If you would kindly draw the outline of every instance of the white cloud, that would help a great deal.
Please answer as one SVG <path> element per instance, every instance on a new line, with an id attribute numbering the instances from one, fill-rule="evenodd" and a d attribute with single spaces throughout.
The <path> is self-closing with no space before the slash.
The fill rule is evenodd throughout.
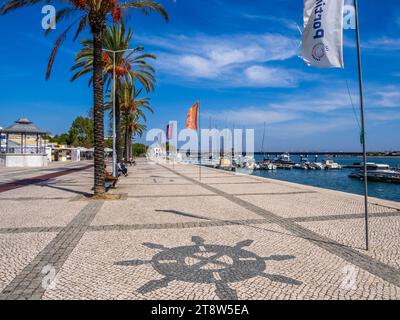
<path id="1" fill-rule="evenodd" d="M 278 102 L 271 103 L 270 107 L 274 109 L 289 110 L 302 112 L 325 113 L 335 111 L 341 109 L 347 109 L 351 107 L 351 103 L 350 99 L 347 94 L 343 93 L 331 92 L 320 92 L 316 97 L 316 91 L 310 93 L 306 93 L 298 96 L 292 96 L 288 97 L 282 101 Z"/>
<path id="2" fill-rule="evenodd" d="M 398 86 L 391 85 L 389 86 L 375 88 L 375 90 L 372 90 L 371 93 L 367 99 L 368 104 L 376 108 L 380 107 L 391 108 L 396 108 L 400 107 L 400 87 Z"/>
<path id="3" fill-rule="evenodd" d="M 272 129 L 271 133 L 277 133 L 280 129 L 282 137 L 290 137 L 290 135 L 309 135 L 338 130 L 357 129 L 359 120 L 358 100 L 353 100 L 355 110 L 353 111 L 349 97 L 346 92 L 338 93 L 325 90 L 321 92 L 317 97 L 314 92 L 307 92 L 289 96 L 281 96 L 274 101 L 261 106 L 252 106 L 235 109 L 218 109 L 218 113 L 204 115 L 220 121 L 239 125 L 258 127 L 265 122 Z M 375 86 L 374 94 L 366 96 L 367 116 L 368 123 L 377 123 L 400 120 L 400 110 L 393 108 L 395 105 L 393 101 L 400 100 L 400 92 L 393 87 L 383 89 Z M 256 71 L 253 76 L 259 81 L 265 81 Z"/>
<path id="4" fill-rule="evenodd" d="M 369 40 L 361 44 L 363 48 L 369 49 L 373 49 L 387 51 L 399 51 L 400 49 L 400 38 L 399 38 L 380 37 L 375 39 Z"/>
<path id="5" fill-rule="evenodd" d="M 272 67 L 267 63 L 283 61 L 295 57 L 298 52 L 298 40 L 278 34 L 240 34 L 238 35 L 228 35 L 214 36 L 200 35 L 191 37 L 180 35 L 173 35 L 165 37 L 158 37 L 146 36 L 139 39 L 141 43 L 155 47 L 157 51 L 157 68 L 162 75 L 173 75 L 172 80 L 190 82 L 207 79 L 212 81 L 213 86 L 228 87 L 275 87 L 279 86 L 286 87 L 297 86 L 299 78 L 307 78 L 303 73 L 276 66 Z"/>
<path id="6" fill-rule="evenodd" d="M 367 120 L 373 121 L 384 122 L 391 121 L 395 121 L 400 120 L 400 112 L 398 111 L 388 110 L 390 111 L 386 110 L 384 112 L 380 111 L 381 112 L 368 112 L 367 115 Z"/>
<path id="7" fill-rule="evenodd" d="M 295 87 L 300 77 L 300 73 L 293 70 L 289 70 L 277 68 L 272 68 L 261 66 L 252 66 L 247 68 L 244 73 L 247 79 L 249 85 L 264 87 Z"/>
<path id="8" fill-rule="evenodd" d="M 201 57 L 192 55 L 187 55 L 182 57 L 182 58 L 179 62 L 180 65 L 185 68 L 188 73 L 192 76 L 209 78 L 213 78 L 217 76 L 218 74 L 218 70 L 216 70 L 210 62 L 210 61 Z"/>
<path id="9" fill-rule="evenodd" d="M 293 112 L 268 110 L 268 108 L 252 107 L 246 107 L 241 109 L 231 110 L 221 110 L 215 114 L 203 113 L 204 117 L 212 116 L 212 118 L 219 121 L 223 121 L 235 124 L 244 125 L 251 125 L 256 126 L 264 123 L 269 124 L 273 124 L 285 122 L 301 118 L 301 115 L 297 114 Z"/>
<path id="10" fill-rule="evenodd" d="M 306 136 L 315 136 L 322 133 L 332 132 L 336 130 L 340 130 L 343 131 L 349 129 L 357 128 L 357 124 L 352 118 L 336 116 L 337 117 L 329 117 L 321 118 L 317 121 L 314 119 L 302 119 L 302 121 L 287 123 L 271 129 L 271 134 L 277 135 L 281 139 L 290 139 L 294 137 L 298 138 Z"/>

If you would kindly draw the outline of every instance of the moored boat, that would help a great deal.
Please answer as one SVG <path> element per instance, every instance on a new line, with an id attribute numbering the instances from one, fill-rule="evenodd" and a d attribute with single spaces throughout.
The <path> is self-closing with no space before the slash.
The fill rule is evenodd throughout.
<path id="1" fill-rule="evenodd" d="M 281 155 L 280 155 L 276 158 L 273 160 L 273 164 L 275 164 L 277 168 L 277 169 L 281 169 L 290 170 L 294 168 L 295 162 L 291 160 L 290 155 L 286 153 L 285 153 Z"/>
<path id="2" fill-rule="evenodd" d="M 314 162 L 310 163 L 310 169 L 315 170 L 324 170 L 325 168 L 323 164 L 319 162 Z"/>
<path id="3" fill-rule="evenodd" d="M 389 165 L 385 164 L 367 163 L 367 179 L 371 181 L 391 183 L 400 183 L 400 171 L 395 170 L 391 169 Z M 364 168 L 353 172 L 348 177 L 361 180 L 364 180 Z"/>
<path id="4" fill-rule="evenodd" d="M 323 161 L 324 168 L 327 170 L 331 170 L 340 169 L 343 167 L 341 165 L 337 163 L 330 159 L 327 159 Z"/>

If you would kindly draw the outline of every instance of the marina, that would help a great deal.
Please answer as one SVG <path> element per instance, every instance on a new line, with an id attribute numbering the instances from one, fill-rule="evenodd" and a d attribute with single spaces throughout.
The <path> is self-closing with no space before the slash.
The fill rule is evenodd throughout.
<path id="1" fill-rule="evenodd" d="M 240 173 L 269 178 L 346 192 L 362 195 L 364 191 L 363 184 L 362 158 L 359 156 L 356 157 L 331 155 L 325 159 L 322 155 L 305 156 L 304 154 L 298 155 L 293 155 L 286 153 L 274 157 L 259 153 L 252 157 L 248 157 L 234 156 L 233 161 L 227 156 L 220 164 L 217 162 L 211 162 L 207 159 L 202 159 L 202 165 L 223 169 L 229 171 L 239 171 Z M 400 157 L 370 157 L 368 160 L 368 170 L 369 192 L 369 196 L 395 201 L 400 201 Z M 373 170 L 376 166 L 382 170 Z"/>
<path id="2" fill-rule="evenodd" d="M 352 179 L 348 176 L 358 168 L 352 167 L 354 163 L 362 163 L 361 157 L 336 157 L 335 161 L 343 167 L 338 170 L 289 170 L 262 171 L 256 170 L 250 173 L 253 175 L 292 182 L 313 186 L 325 188 L 362 195 L 363 193 L 363 181 L 359 179 Z M 373 180 L 369 181 L 369 196 L 396 201 L 400 201 L 400 185 L 396 184 Z M 377 163 L 386 164 L 392 168 L 399 168 L 400 164 L 400 158 L 369 158 L 367 161 Z M 301 159 L 297 156 L 292 157 L 296 162 Z M 254 159 L 261 161 L 260 156 L 256 155 Z"/>

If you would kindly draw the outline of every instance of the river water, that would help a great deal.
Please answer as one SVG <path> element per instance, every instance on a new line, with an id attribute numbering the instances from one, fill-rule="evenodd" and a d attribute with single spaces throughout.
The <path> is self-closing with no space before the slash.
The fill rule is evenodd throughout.
<path id="1" fill-rule="evenodd" d="M 264 171 L 254 171 L 253 175 L 274 179 L 287 181 L 302 184 L 318 187 L 336 190 L 363 195 L 364 193 L 364 182 L 347 177 L 355 169 L 342 169 L 340 170 L 324 170 L 320 171 L 312 170 L 286 170 Z M 400 202 L 400 184 L 394 184 L 369 181 L 368 185 L 369 189 L 369 196 Z M 383 164 L 387 164 L 393 167 L 400 168 L 400 158 L 369 158 L 367 162 L 373 162 Z M 358 162 L 362 162 L 362 158 L 344 157 L 332 158 L 336 162 L 342 165 L 349 165 Z M 262 161 L 263 155 L 256 155 L 255 158 L 258 161 Z M 296 162 L 300 162 L 299 157 L 293 156 L 292 160 Z M 323 158 L 321 155 L 317 161 L 322 162 Z M 315 161 L 314 157 L 309 157 L 309 161 Z"/>

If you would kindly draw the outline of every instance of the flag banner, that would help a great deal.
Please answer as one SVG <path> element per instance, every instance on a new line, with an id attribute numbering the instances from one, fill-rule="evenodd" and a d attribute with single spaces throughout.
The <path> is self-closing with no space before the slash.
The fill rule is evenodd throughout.
<path id="1" fill-rule="evenodd" d="M 160 132 L 158 136 L 158 142 L 161 147 L 162 145 L 162 133 Z"/>
<path id="2" fill-rule="evenodd" d="M 173 123 L 171 123 L 167 125 L 166 136 L 167 140 L 171 140 L 172 139 L 173 129 Z"/>
<path id="3" fill-rule="evenodd" d="M 302 58 L 310 66 L 321 68 L 344 68 L 343 53 L 343 24 L 344 0 L 304 0 L 304 30 L 302 38 Z"/>
<path id="4" fill-rule="evenodd" d="M 198 112 L 199 104 L 197 101 L 189 110 L 187 115 L 186 124 L 186 128 L 188 129 L 197 130 L 198 126 Z"/>

